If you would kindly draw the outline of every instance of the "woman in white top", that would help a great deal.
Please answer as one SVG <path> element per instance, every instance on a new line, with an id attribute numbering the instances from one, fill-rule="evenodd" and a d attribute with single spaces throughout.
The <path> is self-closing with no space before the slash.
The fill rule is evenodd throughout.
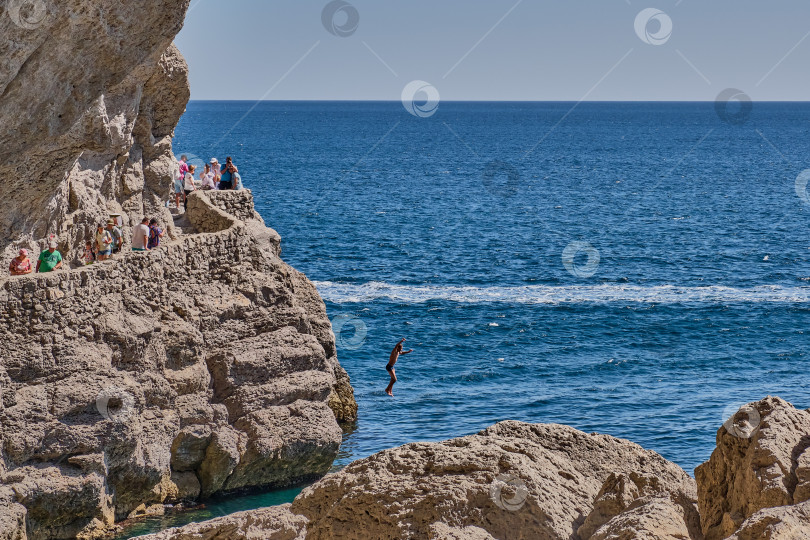
<path id="1" fill-rule="evenodd" d="M 185 174 L 184 181 L 184 195 L 185 193 L 184 202 L 184 210 L 187 210 L 187 201 L 188 197 L 191 192 L 196 191 L 196 187 L 194 181 L 195 165 L 189 165 L 189 171 Z"/>
<path id="2" fill-rule="evenodd" d="M 213 190 L 217 188 L 214 182 L 214 175 L 209 164 L 205 164 L 205 168 L 200 174 L 201 185 L 201 189 L 206 190 Z"/>
<path id="3" fill-rule="evenodd" d="M 212 171 L 214 175 L 214 179 L 213 179 L 216 189 L 219 189 L 219 184 L 221 177 L 221 168 L 217 158 L 212 158 L 210 166 Z"/>

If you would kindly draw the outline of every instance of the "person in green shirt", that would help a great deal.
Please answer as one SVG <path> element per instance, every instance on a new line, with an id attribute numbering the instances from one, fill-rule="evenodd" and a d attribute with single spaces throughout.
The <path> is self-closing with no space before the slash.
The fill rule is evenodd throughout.
<path id="1" fill-rule="evenodd" d="M 62 256 L 56 249 L 58 244 L 54 241 L 49 242 L 49 249 L 41 252 L 37 264 L 36 271 L 39 273 L 50 272 L 62 267 Z"/>

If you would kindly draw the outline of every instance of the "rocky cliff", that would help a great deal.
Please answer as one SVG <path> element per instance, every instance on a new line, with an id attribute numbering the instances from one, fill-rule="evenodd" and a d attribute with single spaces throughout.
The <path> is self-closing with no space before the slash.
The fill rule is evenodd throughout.
<path id="1" fill-rule="evenodd" d="M 253 211 L 250 191 L 193 194 L 180 237 L 148 253 L 129 252 L 112 260 L 77 269 L 0 280 L 0 449 L 0 538 L 66 538 L 95 536 L 139 508 L 253 488 L 283 487 L 325 474 L 336 456 L 343 435 L 336 419 L 352 419 L 357 412 L 347 375 L 337 362 L 334 339 L 324 306 L 311 282 L 279 259 L 279 238 Z"/>
<path id="2" fill-rule="evenodd" d="M 174 540 L 242 538 L 287 539 L 355 539 L 406 538 L 500 540 L 709 540 L 714 538 L 796 540 L 810 537 L 810 411 L 799 411 L 783 400 L 771 397 L 743 408 L 717 432 L 717 447 L 709 461 L 698 468 L 696 482 L 677 466 L 635 444 L 604 435 L 586 434 L 565 426 L 503 422 L 474 435 L 439 443 L 413 443 L 365 458 L 305 489 L 292 504 L 241 513 L 144 537 L 149 540 Z"/>
<path id="3" fill-rule="evenodd" d="M 72 257 L 98 224 L 106 220 L 110 213 L 122 213 L 128 226 L 144 215 L 169 217 L 163 206 L 176 165 L 171 150 L 171 136 L 189 98 L 186 63 L 171 42 L 182 26 L 189 0 L 146 0 L 125 3 L 116 0 L 7 0 L 0 11 L 0 179 L 0 198 L 5 202 L 0 215 L 0 254 L 11 255 L 18 247 L 38 248 L 49 235 L 57 236 L 60 250 Z"/>
<path id="4" fill-rule="evenodd" d="M 34 258 L 52 236 L 69 262 L 111 213 L 122 214 L 126 232 L 145 215 L 158 218 L 172 233 L 160 248 L 147 254 L 126 252 L 107 262 L 40 275 L 0 278 L 0 538 L 88 538 L 102 535 L 118 520 L 164 503 L 248 489 L 279 487 L 324 475 L 335 457 L 342 437 L 338 421 L 354 419 L 357 409 L 347 374 L 337 362 L 334 338 L 323 303 L 311 282 L 280 259 L 280 239 L 255 213 L 250 191 L 194 195 L 177 227 L 164 205 L 177 169 L 170 141 L 189 98 L 186 62 L 171 43 L 182 25 L 189 0 L 146 0 L 130 3 L 107 0 L 6 0 L 0 13 L 0 156 L 0 247 L 4 268 L 19 247 L 29 247 Z"/>

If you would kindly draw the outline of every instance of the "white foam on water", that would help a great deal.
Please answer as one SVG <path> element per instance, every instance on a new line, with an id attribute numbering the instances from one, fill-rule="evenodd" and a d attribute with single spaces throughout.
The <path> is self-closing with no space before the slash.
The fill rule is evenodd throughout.
<path id="1" fill-rule="evenodd" d="M 600 304 L 619 303 L 668 304 L 799 303 L 810 303 L 810 287 L 759 286 L 747 288 L 738 288 L 722 286 L 687 287 L 670 285 L 654 286 L 621 285 L 611 284 L 559 286 L 533 285 L 513 287 L 437 286 L 411 286 L 374 282 L 354 284 L 323 281 L 314 283 L 325 300 L 338 304 L 366 302 L 381 300 L 410 304 L 439 300 L 460 303 L 561 304 L 594 303 Z"/>

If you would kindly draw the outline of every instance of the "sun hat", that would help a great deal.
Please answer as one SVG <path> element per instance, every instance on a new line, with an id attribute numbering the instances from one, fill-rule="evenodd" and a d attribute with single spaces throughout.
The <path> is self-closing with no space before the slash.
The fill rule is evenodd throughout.
<path id="1" fill-rule="evenodd" d="M 54 249 L 58 247 L 58 243 L 54 240 L 51 240 L 48 245 L 49 247 Z"/>
<path id="2" fill-rule="evenodd" d="M 107 221 L 107 225 L 115 225 L 115 221 L 112 219 L 110 219 Z"/>
<path id="3" fill-rule="evenodd" d="M 28 250 L 24 248 L 21 248 L 19 251 L 19 255 L 28 256 Z"/>
<path id="4" fill-rule="evenodd" d="M 218 163 L 217 157 L 216 159 L 215 157 L 211 159 L 210 163 Z"/>

